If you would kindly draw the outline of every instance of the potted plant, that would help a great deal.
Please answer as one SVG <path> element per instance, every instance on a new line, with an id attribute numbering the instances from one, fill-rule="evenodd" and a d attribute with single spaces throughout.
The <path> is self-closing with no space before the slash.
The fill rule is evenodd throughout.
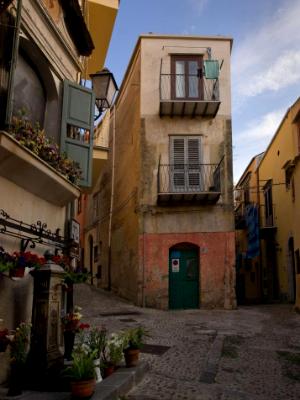
<path id="1" fill-rule="evenodd" d="M 4 248 L 0 246 L 0 275 L 10 271 L 13 268 L 14 264 L 12 256 L 3 249 Z"/>
<path id="2" fill-rule="evenodd" d="M 7 347 L 9 343 L 9 339 L 8 338 L 9 332 L 7 328 L 3 328 L 5 329 L 0 330 L 0 352 L 5 352 Z"/>
<path id="3" fill-rule="evenodd" d="M 122 336 L 114 333 L 110 337 L 106 342 L 104 348 L 102 352 L 102 359 L 101 366 L 103 373 L 104 378 L 105 378 L 112 374 L 122 359 L 123 355 L 124 344 Z"/>
<path id="4" fill-rule="evenodd" d="M 134 328 L 128 330 L 123 333 L 124 343 L 124 355 L 126 367 L 133 367 L 137 365 L 139 360 L 140 349 L 142 348 L 144 341 L 144 337 L 149 335 L 147 331 L 141 326 Z"/>
<path id="5" fill-rule="evenodd" d="M 73 312 L 68 313 L 63 316 L 61 320 L 64 332 L 63 331 L 64 337 L 64 348 L 65 346 L 64 358 L 70 361 L 72 358 L 72 353 L 74 345 L 76 332 L 77 333 L 86 328 L 89 328 L 89 325 L 80 323 L 82 316 L 81 312 L 81 308 L 75 305 Z"/>
<path id="6" fill-rule="evenodd" d="M 87 337 L 87 344 L 90 350 L 94 355 L 94 362 L 96 377 L 96 381 L 97 383 L 101 381 L 102 379 L 100 368 L 101 358 L 101 356 L 104 350 L 107 338 L 107 330 L 104 328 L 98 329 L 100 328 L 93 328 L 89 333 Z"/>
<path id="7" fill-rule="evenodd" d="M 10 396 L 16 396 L 21 394 L 22 392 L 25 365 L 29 348 L 29 339 L 31 328 L 31 324 L 29 323 L 22 322 L 16 329 L 12 334 L 7 336 L 9 340 L 10 350 L 11 372 L 10 378 L 10 382 L 8 394 Z"/>
<path id="8" fill-rule="evenodd" d="M 66 371 L 71 380 L 71 393 L 74 398 L 85 398 L 89 397 L 94 393 L 96 381 L 95 377 L 94 360 L 94 355 L 89 352 L 85 352 L 80 349 L 73 352 L 73 357 L 72 366 L 68 367 Z"/>

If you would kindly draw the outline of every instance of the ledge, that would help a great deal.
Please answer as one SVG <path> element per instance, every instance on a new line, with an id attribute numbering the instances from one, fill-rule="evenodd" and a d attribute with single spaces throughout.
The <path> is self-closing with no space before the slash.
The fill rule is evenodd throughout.
<path id="1" fill-rule="evenodd" d="M 118 400 L 123 396 L 124 396 L 136 385 L 141 381 L 149 369 L 149 365 L 145 362 L 139 362 L 138 366 L 131 368 L 126 368 L 124 367 L 120 368 L 110 376 L 96 385 L 96 389 L 92 397 L 93 400 Z M 67 392 L 44 392 L 24 391 L 22 395 L 13 397 L 6 396 L 7 388 L 0 388 L 0 400 L 29 400 L 27 399 L 36 400 L 70 400 L 70 394 Z"/>
<path id="2" fill-rule="evenodd" d="M 80 189 L 75 185 L 71 183 L 62 175 L 44 161 L 29 150 L 20 144 L 6 132 L 0 130 L 0 175 L 31 193 L 57 206 L 64 206 L 69 202 L 80 196 Z"/>

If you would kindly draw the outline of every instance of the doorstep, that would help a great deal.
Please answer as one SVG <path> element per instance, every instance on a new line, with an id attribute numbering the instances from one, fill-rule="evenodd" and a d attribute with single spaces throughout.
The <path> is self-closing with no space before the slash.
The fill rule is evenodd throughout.
<path id="1" fill-rule="evenodd" d="M 96 385 L 96 389 L 91 399 L 92 400 L 118 400 L 122 396 L 126 395 L 131 389 L 141 381 L 149 369 L 149 365 L 145 362 L 140 362 L 137 367 L 129 368 L 122 367 L 120 368 L 110 376 Z M 48 392 L 26 391 L 20 396 L 6 396 L 7 388 L 0 388 L 0 400 L 70 400 L 70 393 L 66 392 Z"/>

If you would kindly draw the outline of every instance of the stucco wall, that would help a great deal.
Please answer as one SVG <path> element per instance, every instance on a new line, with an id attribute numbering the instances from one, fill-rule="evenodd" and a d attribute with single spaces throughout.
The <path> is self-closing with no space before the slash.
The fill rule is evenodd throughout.
<path id="1" fill-rule="evenodd" d="M 47 228 L 55 232 L 58 227 L 63 235 L 65 220 L 65 208 L 53 205 L 28 192 L 0 176 L 0 186 L 1 190 L 0 201 L 0 208 L 7 212 L 11 217 L 29 224 L 35 224 L 38 220 L 47 223 Z M 0 319 L 4 319 L 3 326 L 13 330 L 21 321 L 31 321 L 33 292 L 33 279 L 26 269 L 24 278 L 11 279 L 7 276 L 0 276 Z M 11 237 L 0 233 L 0 245 L 7 251 L 11 252 L 16 251 L 20 251 L 20 239 Z M 5 354 L 0 352 L 0 383 L 6 379 L 7 371 L 8 351 Z M 42 255 L 47 248 L 37 244 L 35 249 L 28 248 L 27 251 Z"/>
<path id="2" fill-rule="evenodd" d="M 141 304 L 151 307 L 168 309 L 169 295 L 169 249 L 176 244 L 184 242 L 193 244 L 199 246 L 200 252 L 199 260 L 200 270 L 200 288 L 199 292 L 200 298 L 200 306 L 205 308 L 224 307 L 230 309 L 236 306 L 234 289 L 235 283 L 235 265 L 234 232 L 212 232 L 204 233 L 152 234 L 139 235 L 140 267 L 144 278 L 143 285 L 143 296 L 139 299 Z"/>
<path id="3" fill-rule="evenodd" d="M 276 250 L 277 265 L 279 284 L 280 298 L 284 300 L 291 300 L 293 291 L 292 273 L 290 264 L 288 242 L 290 238 L 294 237 L 294 250 L 300 249 L 299 234 L 299 200 L 300 196 L 299 179 L 299 166 L 297 162 L 294 173 L 295 193 L 295 200 L 293 201 L 292 191 L 291 187 L 286 189 L 285 180 L 285 169 L 283 168 L 286 162 L 294 160 L 298 153 L 297 125 L 293 121 L 300 107 L 299 100 L 288 112 L 267 150 L 259 168 L 259 180 L 263 186 L 267 180 L 272 179 L 272 193 L 274 208 L 274 224 L 277 228 L 275 239 L 277 243 Z M 263 192 L 261 192 L 261 204 L 264 204 Z"/>

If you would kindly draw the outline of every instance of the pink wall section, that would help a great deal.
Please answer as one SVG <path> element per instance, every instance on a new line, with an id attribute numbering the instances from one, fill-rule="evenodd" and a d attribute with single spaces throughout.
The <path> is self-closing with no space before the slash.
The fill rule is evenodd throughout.
<path id="1" fill-rule="evenodd" d="M 148 234 L 140 235 L 139 239 L 140 265 L 140 282 L 144 289 L 141 300 L 146 306 L 167 309 L 168 307 L 168 289 L 169 281 L 168 277 L 169 259 L 169 249 L 173 246 L 179 243 L 186 242 L 199 246 L 200 284 L 200 307 L 212 308 L 215 307 L 224 307 L 230 309 L 236 307 L 235 294 L 235 236 L 234 232 L 218 232 L 214 233 L 198 233 L 176 234 Z"/>

